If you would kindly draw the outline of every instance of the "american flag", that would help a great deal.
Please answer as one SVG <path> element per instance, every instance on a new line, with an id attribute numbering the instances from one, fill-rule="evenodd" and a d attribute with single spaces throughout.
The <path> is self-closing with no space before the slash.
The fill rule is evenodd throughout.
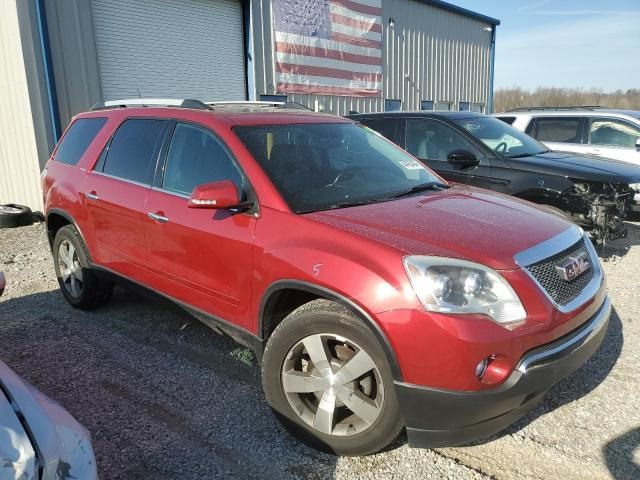
<path id="1" fill-rule="evenodd" d="M 356 96 L 380 96 L 382 88 L 382 45 L 381 0 L 273 0 L 277 92 Z"/>

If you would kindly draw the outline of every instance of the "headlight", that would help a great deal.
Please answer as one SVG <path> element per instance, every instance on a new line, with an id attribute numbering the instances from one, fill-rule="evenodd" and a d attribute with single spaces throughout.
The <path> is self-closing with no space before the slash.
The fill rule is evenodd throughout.
<path id="1" fill-rule="evenodd" d="M 427 311 L 452 314 L 484 314 L 504 327 L 511 329 L 525 320 L 526 312 L 518 296 L 507 282 L 494 270 L 476 263 L 443 257 L 421 256 L 406 256 L 404 260 L 404 265 L 413 289 Z"/>
<path id="2" fill-rule="evenodd" d="M 634 184 L 629 184 L 629 187 L 635 191 L 638 192 L 640 192 L 640 183 L 632 183 Z"/>

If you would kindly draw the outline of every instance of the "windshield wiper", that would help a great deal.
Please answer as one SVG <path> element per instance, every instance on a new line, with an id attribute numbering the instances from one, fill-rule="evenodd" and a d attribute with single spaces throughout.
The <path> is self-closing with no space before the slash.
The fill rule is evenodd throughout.
<path id="1" fill-rule="evenodd" d="M 415 193 L 423 191 L 432 190 L 442 190 L 447 189 L 451 186 L 441 183 L 437 182 L 429 182 L 427 183 L 419 184 L 395 194 L 388 198 L 398 198 Z"/>
<path id="2" fill-rule="evenodd" d="M 523 158 L 529 156 L 533 156 L 538 155 L 549 152 L 551 150 L 545 150 L 540 152 L 534 153 L 524 153 L 508 156 L 505 157 L 511 159 L 519 158 Z"/>

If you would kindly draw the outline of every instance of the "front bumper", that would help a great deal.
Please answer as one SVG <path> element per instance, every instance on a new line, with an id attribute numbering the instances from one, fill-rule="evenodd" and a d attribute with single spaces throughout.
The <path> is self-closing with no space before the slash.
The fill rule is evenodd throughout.
<path id="1" fill-rule="evenodd" d="M 540 401 L 547 390 L 582 366 L 600 346 L 606 334 L 611 311 L 611 302 L 606 296 L 598 311 L 578 329 L 553 342 L 529 351 L 521 359 L 512 373 L 503 384 L 495 389 L 475 392 L 443 390 L 399 382 L 395 382 L 396 392 L 407 431 L 409 446 L 426 448 L 461 445 L 489 436 L 502 430 L 529 411 Z"/>

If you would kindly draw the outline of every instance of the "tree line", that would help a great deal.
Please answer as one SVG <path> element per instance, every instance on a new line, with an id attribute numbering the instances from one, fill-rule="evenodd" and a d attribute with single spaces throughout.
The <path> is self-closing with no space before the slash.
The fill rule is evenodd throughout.
<path id="1" fill-rule="evenodd" d="M 540 87 L 532 91 L 517 87 L 496 89 L 494 96 L 494 112 L 503 112 L 515 108 L 540 106 L 544 107 L 567 106 L 597 106 L 622 109 L 640 110 L 640 89 L 617 90 L 612 92 L 606 92 L 596 89 L 587 90 L 581 89 Z"/>

